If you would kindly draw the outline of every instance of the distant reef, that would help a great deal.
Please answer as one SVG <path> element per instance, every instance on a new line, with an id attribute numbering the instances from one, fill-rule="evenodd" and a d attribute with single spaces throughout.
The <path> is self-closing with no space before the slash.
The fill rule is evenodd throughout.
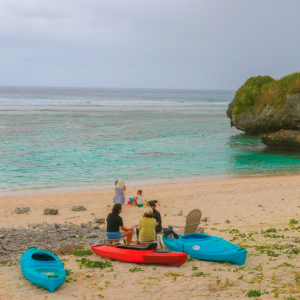
<path id="1" fill-rule="evenodd" d="M 300 71 L 283 77 L 276 80 L 269 76 L 259 76 L 249 78 L 237 91 L 233 100 L 228 106 L 227 115 L 231 121 L 231 125 L 249 134 L 259 135 L 263 143 L 271 148 L 285 150 L 300 151 Z"/>

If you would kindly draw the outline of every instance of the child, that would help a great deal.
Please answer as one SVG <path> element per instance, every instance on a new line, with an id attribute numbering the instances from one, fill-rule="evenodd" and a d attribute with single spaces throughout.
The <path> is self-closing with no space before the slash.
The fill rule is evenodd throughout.
<path id="1" fill-rule="evenodd" d="M 136 205 L 140 207 L 141 206 L 143 206 L 144 202 L 144 198 L 142 194 L 142 190 L 138 190 L 137 192 L 137 196 L 133 198 L 129 198 L 129 200 L 128 204 L 130 204 L 134 206 Z"/>
<path id="2" fill-rule="evenodd" d="M 118 181 L 117 183 L 116 192 L 115 197 L 114 195 L 113 202 L 114 204 L 118 203 L 124 205 L 125 203 L 125 197 L 124 192 L 126 191 L 126 187 L 124 182 Z"/>
<path id="3" fill-rule="evenodd" d="M 117 190 L 117 185 L 118 181 L 119 180 L 115 181 L 115 187 L 116 185 L 115 190 L 115 194 Z"/>

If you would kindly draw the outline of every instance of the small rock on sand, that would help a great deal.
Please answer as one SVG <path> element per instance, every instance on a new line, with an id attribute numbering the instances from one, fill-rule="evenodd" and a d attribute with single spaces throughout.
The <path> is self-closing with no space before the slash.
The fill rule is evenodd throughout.
<path id="1" fill-rule="evenodd" d="M 180 210 L 177 215 L 178 216 L 182 216 L 183 211 L 181 210 Z"/>
<path id="2" fill-rule="evenodd" d="M 44 209 L 44 215 L 57 215 L 58 214 L 58 210 L 56 209 L 51 208 L 48 208 Z"/>
<path id="3" fill-rule="evenodd" d="M 293 239 L 293 242 L 296 243 L 300 243 L 300 238 L 295 238 L 297 239 Z M 0 236 L 0 238 L 1 238 L 1 237 Z"/>
<path id="4" fill-rule="evenodd" d="M 30 207 L 20 207 L 22 208 L 18 207 L 14 210 L 14 213 L 19 214 L 25 214 L 30 211 Z"/>
<path id="5" fill-rule="evenodd" d="M 87 235 L 87 238 L 98 238 L 99 236 L 99 234 L 97 233 L 89 233 L 91 234 Z"/>
<path id="6" fill-rule="evenodd" d="M 103 218 L 95 218 L 94 220 L 96 223 L 103 224 L 105 223 L 105 218 L 101 217 Z"/>
<path id="7" fill-rule="evenodd" d="M 4 234 L 1 234 L 0 236 L 0 240 L 1 239 L 5 238 Z"/>
<path id="8" fill-rule="evenodd" d="M 81 206 L 73 206 L 71 210 L 74 211 L 83 211 L 87 210 L 84 206 L 80 205 Z"/>
<path id="9" fill-rule="evenodd" d="M 228 224 L 230 223 L 230 220 L 228 219 L 224 222 Z"/>
<path id="10" fill-rule="evenodd" d="M 207 217 L 205 217 L 201 219 L 201 222 L 208 222 L 209 218 Z"/>

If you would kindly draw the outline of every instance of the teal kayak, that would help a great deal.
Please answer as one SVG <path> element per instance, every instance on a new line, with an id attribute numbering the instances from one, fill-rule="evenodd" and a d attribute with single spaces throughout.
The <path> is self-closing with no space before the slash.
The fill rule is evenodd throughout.
<path id="1" fill-rule="evenodd" d="M 54 292 L 58 287 L 64 283 L 66 276 L 66 272 L 60 259 L 56 256 L 48 251 L 40 250 L 36 248 L 30 248 L 21 256 L 20 263 L 23 275 L 31 282 L 37 285 L 45 288 L 52 292 Z"/>
<path id="2" fill-rule="evenodd" d="M 171 235 L 172 239 L 168 238 L 164 235 L 162 238 L 164 243 L 167 248 L 173 251 L 183 252 L 187 253 L 190 257 L 202 260 L 217 261 L 228 262 L 233 264 L 242 265 L 246 262 L 247 250 L 229 242 L 221 238 L 209 235 L 197 233 L 191 233 L 193 234 L 182 235 L 177 238 L 179 239 L 174 239 L 173 235 Z"/>

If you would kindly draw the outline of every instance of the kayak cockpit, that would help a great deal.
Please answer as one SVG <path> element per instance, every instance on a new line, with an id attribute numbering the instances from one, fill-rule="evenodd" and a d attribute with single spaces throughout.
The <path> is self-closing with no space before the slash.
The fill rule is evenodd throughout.
<path id="1" fill-rule="evenodd" d="M 52 256 L 46 253 L 38 252 L 39 253 L 35 253 L 31 256 L 33 260 L 40 261 L 56 261 L 55 257 Z"/>
<path id="2" fill-rule="evenodd" d="M 211 236 L 203 234 L 197 233 L 191 233 L 193 234 L 189 234 L 180 236 L 180 239 L 187 241 L 198 241 L 196 240 L 201 241 L 211 239 Z"/>

